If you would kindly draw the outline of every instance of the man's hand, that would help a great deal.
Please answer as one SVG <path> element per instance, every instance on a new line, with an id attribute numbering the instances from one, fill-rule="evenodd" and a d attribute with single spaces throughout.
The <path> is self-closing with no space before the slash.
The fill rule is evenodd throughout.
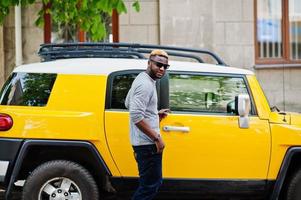
<path id="1" fill-rule="evenodd" d="M 136 125 L 140 130 L 154 141 L 157 148 L 157 152 L 161 154 L 165 146 L 165 143 L 164 143 L 162 138 L 159 136 L 157 132 L 152 129 L 151 128 L 145 120 L 144 119 L 137 123 L 136 124 Z"/>
<path id="2" fill-rule="evenodd" d="M 169 110 L 171 109 L 160 109 L 162 110 L 158 111 L 158 113 L 160 121 L 168 115 L 168 113 L 172 112 Z"/>
<path id="3" fill-rule="evenodd" d="M 165 147 L 165 144 L 162 138 L 163 137 L 158 137 L 158 139 L 155 143 L 157 148 L 157 153 L 162 153 Z"/>

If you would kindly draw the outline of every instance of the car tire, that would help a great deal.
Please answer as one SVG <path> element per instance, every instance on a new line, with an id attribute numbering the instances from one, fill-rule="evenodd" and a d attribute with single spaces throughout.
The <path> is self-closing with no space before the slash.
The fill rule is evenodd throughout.
<path id="1" fill-rule="evenodd" d="M 287 191 L 287 200 L 297 200 L 301 199 L 301 169 L 294 174 L 289 183 Z"/>
<path id="2" fill-rule="evenodd" d="M 99 196 L 98 191 L 98 187 L 90 173 L 83 167 L 77 163 L 64 160 L 56 160 L 47 162 L 37 167 L 27 179 L 23 189 L 22 199 L 26 200 L 63 199 L 94 200 L 98 200 Z"/>

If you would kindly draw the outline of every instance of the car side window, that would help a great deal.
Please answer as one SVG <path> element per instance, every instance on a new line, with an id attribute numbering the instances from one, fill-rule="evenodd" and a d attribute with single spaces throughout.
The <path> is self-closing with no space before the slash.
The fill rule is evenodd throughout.
<path id="1" fill-rule="evenodd" d="M 242 77 L 219 76 L 209 75 L 193 75 L 189 74 L 185 75 L 181 74 L 169 74 L 169 78 L 170 94 L 169 98 L 171 110 L 176 111 L 196 112 L 217 113 L 234 113 L 234 105 L 235 97 L 239 94 L 248 94 L 246 83 Z"/>
<path id="2" fill-rule="evenodd" d="M 111 104 L 110 108 L 117 109 L 126 109 L 124 104 L 126 96 L 132 84 L 132 83 L 138 74 L 139 73 L 127 73 L 129 74 L 125 74 L 115 75 L 113 78 L 112 88 L 111 99 Z"/>
<path id="3" fill-rule="evenodd" d="M 47 103 L 57 76 L 56 74 L 40 73 L 22 73 L 13 73 L 8 79 L 4 85 L 0 94 L 0 105 L 26 106 L 46 106 Z"/>

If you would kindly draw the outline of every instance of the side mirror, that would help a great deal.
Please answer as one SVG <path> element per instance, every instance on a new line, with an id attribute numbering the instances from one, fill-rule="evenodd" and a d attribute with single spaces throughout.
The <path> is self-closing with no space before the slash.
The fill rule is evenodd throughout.
<path id="1" fill-rule="evenodd" d="M 250 110 L 251 106 L 250 105 L 250 99 L 249 95 L 243 94 L 241 94 L 235 97 L 235 107 L 237 114 L 238 112 L 239 118 L 239 127 L 242 128 L 249 128 L 249 117 L 248 117 Z"/>

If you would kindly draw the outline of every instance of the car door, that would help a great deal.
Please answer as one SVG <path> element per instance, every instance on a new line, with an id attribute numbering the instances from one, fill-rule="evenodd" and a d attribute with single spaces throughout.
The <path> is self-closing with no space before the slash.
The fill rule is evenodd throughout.
<path id="1" fill-rule="evenodd" d="M 246 79 L 243 75 L 235 75 L 205 74 L 185 72 L 169 72 L 169 105 L 172 112 L 161 122 L 162 133 L 166 146 L 164 153 L 163 168 L 163 174 L 166 179 L 181 180 L 181 179 L 192 180 L 264 180 L 267 176 L 270 154 L 270 133 L 268 121 L 259 119 L 253 101 L 249 127 L 244 129 L 239 127 L 238 116 L 233 112 L 234 100 L 236 95 L 241 94 L 249 94 L 252 101 L 252 96 L 249 90 Z"/>
<path id="2" fill-rule="evenodd" d="M 129 113 L 124 104 L 126 96 L 135 78 L 141 71 L 137 70 L 127 70 L 123 71 L 117 72 L 111 74 L 108 79 L 107 83 L 107 96 L 106 100 L 105 121 L 106 145 L 108 145 L 112 157 L 120 173 L 119 175 L 114 174 L 112 175 L 116 176 L 120 175 L 124 177 L 138 177 L 138 171 L 136 162 L 134 158 L 133 151 L 130 141 L 129 130 Z M 160 91 L 160 88 L 166 87 L 168 80 L 166 75 L 159 81 L 157 81 L 157 91 Z M 159 92 L 158 97 L 159 107 L 169 103 L 166 99 L 160 101 L 160 96 L 164 95 Z M 162 92 L 164 93 L 167 91 L 166 89 Z"/>
<path id="3" fill-rule="evenodd" d="M 178 73 L 170 71 L 169 78 L 169 102 L 172 113 L 161 121 L 161 133 L 166 145 L 163 158 L 163 174 L 165 179 L 202 180 L 266 180 L 270 151 L 270 135 L 268 121 L 259 119 L 256 113 L 256 109 L 245 77 L 240 75 L 228 75 L 204 74 L 185 72 Z M 129 138 L 129 114 L 124 105 L 124 100 L 132 82 L 139 72 L 135 71 L 126 71 L 112 74 L 108 82 L 108 91 L 105 115 L 105 129 L 107 141 L 112 157 L 122 176 L 127 177 L 138 177 L 137 168 Z M 234 98 L 237 94 L 250 94 L 252 105 L 252 109 L 250 117 L 250 126 L 246 129 L 239 128 L 237 115 L 233 113 Z"/>
<path id="4" fill-rule="evenodd" d="M 106 105 L 105 116 L 105 124 L 106 142 L 110 150 L 111 155 L 119 171 L 121 176 L 126 177 L 138 177 L 138 172 L 135 160 L 134 159 L 133 151 L 132 147 L 130 143 L 129 130 L 129 113 L 124 104 L 125 98 L 127 93 L 130 88 L 133 81 L 140 71 L 127 70 L 127 71 L 118 72 L 111 74 L 108 80 L 107 93 Z"/>

